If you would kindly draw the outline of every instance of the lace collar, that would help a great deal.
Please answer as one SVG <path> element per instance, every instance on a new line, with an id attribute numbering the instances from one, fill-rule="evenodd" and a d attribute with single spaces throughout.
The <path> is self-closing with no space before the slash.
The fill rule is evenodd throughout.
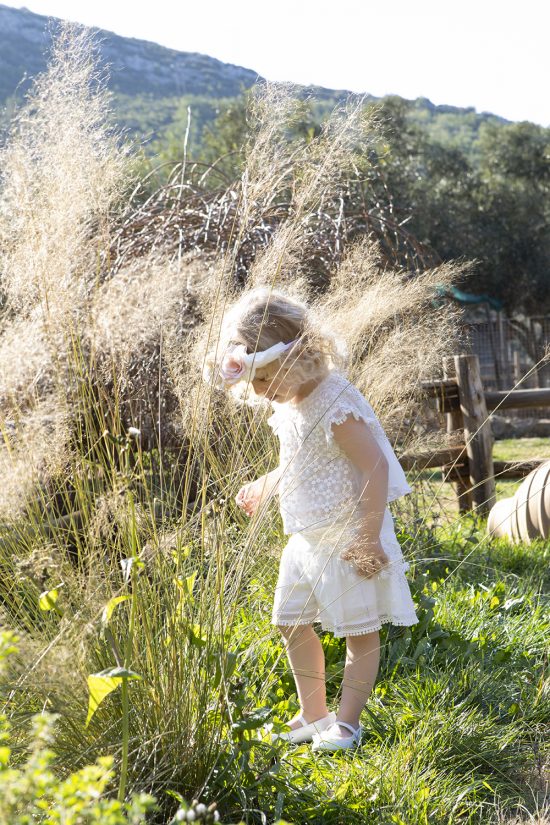
<path id="1" fill-rule="evenodd" d="M 330 381 L 337 372 L 335 369 L 331 369 L 309 394 L 300 401 L 296 403 L 286 402 L 271 402 L 274 412 L 299 413 L 303 413 L 310 403 L 315 400 L 321 389 L 328 385 Z"/>

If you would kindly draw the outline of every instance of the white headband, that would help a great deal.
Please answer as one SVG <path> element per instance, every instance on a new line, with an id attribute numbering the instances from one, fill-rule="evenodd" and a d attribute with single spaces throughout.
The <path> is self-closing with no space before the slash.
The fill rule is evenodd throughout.
<path id="1" fill-rule="evenodd" d="M 246 379 L 252 382 L 255 377 L 256 369 L 264 366 L 275 360 L 283 353 L 290 349 L 300 339 L 298 338 L 286 344 L 280 342 L 263 351 L 256 351 L 252 353 L 247 353 L 244 344 L 239 344 L 225 354 L 222 360 L 215 383 L 213 381 L 215 371 L 215 365 L 212 358 L 207 359 L 203 372 L 203 379 L 221 389 L 227 388 L 241 380 Z"/>

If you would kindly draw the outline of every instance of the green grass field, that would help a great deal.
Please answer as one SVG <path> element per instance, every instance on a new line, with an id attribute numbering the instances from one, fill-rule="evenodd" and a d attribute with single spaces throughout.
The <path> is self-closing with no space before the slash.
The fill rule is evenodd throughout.
<path id="1" fill-rule="evenodd" d="M 514 461 L 538 458 L 550 458 L 550 440 L 542 438 L 523 438 L 521 439 L 504 439 L 495 441 L 493 451 L 493 459 L 499 461 Z M 416 481 L 421 480 L 426 487 L 426 494 L 428 501 L 432 498 L 437 499 L 436 509 L 450 517 L 458 514 L 458 507 L 456 497 L 451 484 L 447 482 L 442 482 L 442 472 L 437 469 L 418 472 L 411 477 Z M 522 480 L 500 479 L 496 477 L 496 491 L 497 499 L 513 496 Z"/>
<path id="2" fill-rule="evenodd" d="M 405 554 L 414 561 L 409 578 L 421 621 L 411 629 L 386 628 L 381 632 L 383 649 L 379 679 L 362 718 L 367 732 L 363 747 L 355 754 L 315 756 L 307 746 L 287 748 L 271 792 L 278 795 L 279 811 L 291 822 L 450 823 L 546 822 L 545 803 L 548 779 L 548 703 L 547 684 L 548 616 L 545 598 L 548 588 L 549 543 L 541 539 L 528 546 L 514 546 L 504 540 L 488 540 L 484 520 L 471 513 L 458 518 L 451 485 L 441 483 L 441 472 L 428 480 L 416 481 L 415 497 L 427 509 L 420 514 L 416 535 L 400 534 Z M 494 455 L 497 460 L 550 456 L 550 447 L 542 439 L 496 442 Z M 342 672 L 345 644 L 325 633 L 323 640 L 328 664 L 328 685 L 334 701 Z M 280 686 L 269 697 L 280 696 L 281 716 L 298 708 L 292 682 L 282 665 Z M 267 618 L 271 579 L 265 588 L 260 586 L 249 613 Z M 503 481 L 497 484 L 497 498 L 513 494 L 520 482 Z M 261 654 L 269 663 L 274 655 L 266 645 Z"/>
<path id="3" fill-rule="evenodd" d="M 358 751 L 318 754 L 307 745 L 270 744 L 269 730 L 299 710 L 295 688 L 281 639 L 269 620 L 282 538 L 269 520 L 263 532 L 274 531 L 263 552 L 245 567 L 231 565 L 243 558 L 241 527 L 228 525 L 223 535 L 223 560 L 215 562 L 209 523 L 201 552 L 195 544 L 179 547 L 131 579 L 132 589 L 118 588 L 128 599 L 114 606 L 100 633 L 96 633 L 97 618 L 81 616 L 84 589 L 97 580 L 87 570 L 58 569 L 43 589 L 62 579 L 56 610 L 38 610 L 38 591 L 20 579 L 8 606 L 6 577 L 13 551 L 3 557 L 4 616 L 16 616 L 21 649 L 1 681 L 3 710 L 11 726 L 11 764 L 20 774 L 6 773 L 6 750 L 0 748 L 0 825 L 22 825 L 29 822 L 173 823 L 178 800 L 185 807 L 195 797 L 205 804 L 217 803 L 221 823 L 375 823 L 379 825 L 437 825 L 548 822 L 548 612 L 549 544 L 541 539 L 527 546 L 487 538 L 482 517 L 452 513 L 452 489 L 442 492 L 433 478 L 416 478 L 414 493 L 399 501 L 395 512 L 398 535 L 411 566 L 408 576 L 420 621 L 411 628 L 383 627 L 380 675 L 363 714 L 364 740 Z M 27 755 L 30 715 L 44 709 L 59 713 L 50 743 L 56 756 L 52 768 L 65 790 L 57 792 L 59 811 L 87 798 L 88 818 L 44 819 L 39 803 L 46 783 L 42 750 Z M 86 728 L 88 690 L 84 676 L 112 668 L 114 639 L 127 666 L 141 676 L 107 695 Z M 135 812 L 100 812 L 95 797 L 114 798 L 127 741 L 127 792 L 155 794 L 159 808 L 145 819 Z M 326 659 L 328 708 L 336 710 L 346 651 L 345 641 L 320 631 Z M 543 456 L 548 446 L 535 439 L 495 444 L 496 458 Z M 87 775 L 71 775 L 103 755 L 114 759 L 112 777 L 100 786 Z M 116 591 L 99 585 L 96 617 Z M 231 616 L 212 596 L 232 593 Z M 497 495 L 511 494 L 519 482 L 501 483 Z M 30 547 L 18 544 L 15 551 L 27 555 Z M 136 541 L 130 518 L 128 541 Z"/>

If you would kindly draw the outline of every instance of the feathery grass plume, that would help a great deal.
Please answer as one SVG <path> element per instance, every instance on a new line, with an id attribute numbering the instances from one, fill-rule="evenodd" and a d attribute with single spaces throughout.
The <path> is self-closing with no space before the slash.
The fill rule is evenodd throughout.
<path id="1" fill-rule="evenodd" d="M 299 117 L 303 104 L 293 92 L 297 87 L 294 83 L 262 81 L 251 88 L 247 101 L 247 121 L 250 131 L 244 148 L 245 164 L 241 177 L 241 189 L 240 234 L 245 233 L 252 223 L 257 222 L 265 211 L 275 204 L 277 196 L 290 190 L 297 157 L 303 150 L 303 144 L 299 141 L 296 146 L 288 137 L 289 129 Z"/>
<path id="2" fill-rule="evenodd" d="M 461 338 L 462 309 L 447 301 L 436 308 L 433 301 L 436 286 L 454 284 L 464 275 L 467 265 L 450 262 L 414 275 L 381 267 L 378 244 L 368 237 L 347 247 L 342 261 L 324 294 L 311 298 L 317 315 L 345 337 L 348 349 L 350 377 L 366 395 L 390 433 L 395 426 L 401 427 L 403 420 L 415 415 L 423 396 L 420 382 L 441 373 L 442 357 L 456 352 Z M 413 447 L 412 442 L 405 445 L 406 434 L 401 431 L 402 448 Z M 421 450 L 427 446 L 417 442 L 414 447 Z"/>
<path id="3" fill-rule="evenodd" d="M 98 377 L 105 381 L 110 379 L 113 367 L 119 375 L 121 389 L 133 395 L 139 381 L 144 386 L 159 380 L 159 343 L 164 334 L 184 346 L 187 333 L 192 330 L 197 321 L 194 294 L 203 278 L 204 261 L 190 252 L 179 261 L 168 258 L 160 250 L 130 260 L 117 271 L 116 276 L 105 281 L 97 288 L 89 306 L 89 320 L 83 333 L 94 358 Z M 131 378 L 133 386 L 129 387 Z"/>
<path id="4" fill-rule="evenodd" d="M 62 405 L 57 395 L 51 394 L 38 400 L 36 404 L 19 413 L 15 410 L 13 418 L 0 418 L 0 518 L 6 520 L 14 519 L 24 512 L 25 508 L 36 492 L 37 486 L 47 483 L 48 479 L 63 469 L 70 452 L 71 418 L 70 410 Z"/>
<path id="5" fill-rule="evenodd" d="M 356 97 L 351 95 L 345 104 L 336 107 L 326 120 L 322 123 L 320 133 L 307 144 L 304 153 L 303 162 L 299 164 L 298 175 L 295 181 L 293 198 L 298 214 L 318 208 L 320 195 L 326 201 L 342 196 L 342 185 L 345 181 L 344 174 L 351 175 L 357 162 L 368 163 L 368 156 L 378 135 L 377 109 L 365 107 L 365 96 Z"/>
<path id="6" fill-rule="evenodd" d="M 0 408 L 8 417 L 11 410 L 25 409 L 33 404 L 37 396 L 48 393 L 55 384 L 55 364 L 50 354 L 41 307 L 35 308 L 25 315 L 14 314 L 11 318 L 6 314 L 2 319 L 0 331 L 0 362 L 2 366 L 0 373 Z M 61 355 L 66 348 L 63 335 L 54 337 L 59 346 L 54 355 L 62 360 Z M 50 341 L 53 334 L 50 328 Z"/>
<path id="7" fill-rule="evenodd" d="M 24 105 L 14 116 L 6 145 L 0 153 L 1 186 L 0 209 L 1 286 L 9 313 L 27 313 L 33 306 L 40 305 L 48 322 L 57 323 L 79 312 L 95 281 L 101 245 L 108 239 L 110 213 L 129 183 L 127 151 L 120 143 L 119 135 L 106 125 L 109 97 L 96 67 L 91 31 L 74 23 L 63 22 L 54 41 L 47 71 L 37 77 Z"/>
<path id="8" fill-rule="evenodd" d="M 190 335 L 201 317 L 198 296 L 206 289 L 203 284 L 205 261 L 190 252 L 177 261 L 158 251 L 148 253 L 143 258 L 131 258 L 119 269 L 114 277 L 106 281 L 98 288 L 90 305 L 89 321 L 83 336 L 92 355 L 94 380 L 110 396 L 118 394 L 122 419 L 127 423 L 135 423 L 140 427 L 143 449 L 149 449 L 161 443 L 165 447 L 181 447 L 182 426 L 181 414 L 187 407 L 188 380 L 188 360 L 185 355 L 191 340 Z M 177 389 L 184 381 L 185 385 L 179 397 Z"/>
<path id="9" fill-rule="evenodd" d="M 53 41 L 49 65 L 44 73 L 37 76 L 23 106 L 15 113 L 5 144 L 0 151 L 0 289 L 2 296 L 0 403 L 5 416 L 22 420 L 22 442 L 28 443 L 31 457 L 47 456 L 55 465 L 55 450 L 60 464 L 67 449 L 67 439 L 50 438 L 48 429 L 37 424 L 36 415 L 42 401 L 65 416 L 71 389 L 71 376 L 68 367 L 72 345 L 71 335 L 86 316 L 88 301 L 98 278 L 103 251 L 109 244 L 110 223 L 134 172 L 127 148 L 121 144 L 120 135 L 106 125 L 110 98 L 96 65 L 91 30 L 66 22 L 61 24 Z M 15 514 L 25 502 L 34 476 L 34 460 L 27 463 L 5 444 L 1 460 L 4 503 Z"/>
<path id="10" fill-rule="evenodd" d="M 354 174 L 359 163 L 365 164 L 378 132 L 375 108 L 366 109 L 363 96 L 355 100 L 351 98 L 344 105 L 336 107 L 323 123 L 319 134 L 310 140 L 299 145 L 292 158 L 292 185 L 288 212 L 276 229 L 269 243 L 259 253 L 251 265 L 247 284 L 262 284 L 276 281 L 279 286 L 293 283 L 297 277 L 309 277 L 318 285 L 319 278 L 304 268 L 304 262 L 308 257 L 308 247 L 315 244 L 319 230 L 327 219 L 339 225 L 343 218 L 343 205 L 349 178 Z M 336 231 L 333 258 L 336 266 L 342 251 L 339 234 Z M 269 133 L 268 122 L 264 120 L 259 131 L 260 140 L 265 141 L 264 132 Z M 290 94 L 292 86 L 285 84 L 285 93 Z"/>

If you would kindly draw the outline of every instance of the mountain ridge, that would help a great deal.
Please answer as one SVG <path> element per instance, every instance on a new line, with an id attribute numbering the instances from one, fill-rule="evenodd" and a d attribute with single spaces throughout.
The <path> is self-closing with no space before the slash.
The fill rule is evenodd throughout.
<path id="1" fill-rule="evenodd" d="M 189 99 L 201 104 L 201 125 L 215 117 L 217 102 L 238 97 L 257 82 L 265 79 L 255 71 L 196 52 L 183 52 L 143 39 L 122 36 L 101 28 L 90 26 L 102 67 L 108 66 L 108 87 L 113 94 L 118 122 L 135 134 L 161 137 L 174 118 L 179 107 Z M 6 123 L 14 106 L 20 103 L 34 76 L 45 70 L 52 36 L 62 19 L 35 13 L 24 7 L 17 9 L 0 3 L 0 92 L 1 122 Z M 417 121 L 435 123 L 439 137 L 449 135 L 451 140 L 462 131 L 460 139 L 473 140 L 481 122 L 489 119 L 505 125 L 511 121 L 489 112 L 478 113 L 474 107 L 458 107 L 447 104 L 435 104 L 426 97 L 420 97 L 412 100 L 401 98 L 411 104 Z M 322 86 L 295 84 L 299 96 L 312 96 L 321 103 L 336 105 L 349 97 L 364 97 L 366 102 L 375 102 L 385 99 L 366 93 L 361 94 L 341 89 L 330 89 Z"/>

